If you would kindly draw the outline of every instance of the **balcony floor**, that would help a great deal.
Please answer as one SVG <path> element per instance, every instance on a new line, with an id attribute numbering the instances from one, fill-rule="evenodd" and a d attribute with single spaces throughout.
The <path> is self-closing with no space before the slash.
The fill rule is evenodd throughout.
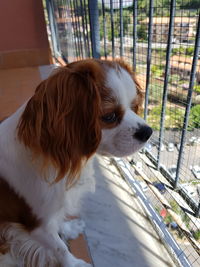
<path id="1" fill-rule="evenodd" d="M 113 266 L 118 267 L 127 267 L 138 266 L 142 267 L 159 266 L 175 266 L 167 252 L 145 214 L 137 198 L 130 189 L 126 182 L 120 177 L 118 172 L 114 166 L 109 165 L 109 159 L 99 157 L 95 160 L 96 192 L 87 197 L 84 202 L 82 217 L 86 223 L 86 234 L 90 250 L 95 267 L 109 267 Z"/>

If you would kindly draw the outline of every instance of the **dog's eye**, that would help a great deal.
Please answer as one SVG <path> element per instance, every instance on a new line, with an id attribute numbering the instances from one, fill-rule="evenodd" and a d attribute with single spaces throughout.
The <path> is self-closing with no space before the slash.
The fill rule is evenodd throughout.
<path id="1" fill-rule="evenodd" d="M 102 121 L 106 123 L 112 123 L 116 121 L 117 120 L 117 116 L 115 112 L 113 112 L 108 114 L 107 114 L 103 116 L 102 117 Z"/>

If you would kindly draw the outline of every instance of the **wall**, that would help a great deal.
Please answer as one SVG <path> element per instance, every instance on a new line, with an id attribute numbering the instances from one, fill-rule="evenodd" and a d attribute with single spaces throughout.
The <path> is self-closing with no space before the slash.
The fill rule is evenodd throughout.
<path id="1" fill-rule="evenodd" d="M 29 66 L 34 66 L 48 64 L 50 63 L 50 53 L 48 39 L 46 29 L 43 9 L 42 0 L 8 0 L 4 1 L 0 1 L 0 34 L 1 38 L 0 45 L 0 68 L 22 67 Z"/>

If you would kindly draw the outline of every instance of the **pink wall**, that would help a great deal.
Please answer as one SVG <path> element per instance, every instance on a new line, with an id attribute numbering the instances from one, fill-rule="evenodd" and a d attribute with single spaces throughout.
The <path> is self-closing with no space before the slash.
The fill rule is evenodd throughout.
<path id="1" fill-rule="evenodd" d="M 23 50 L 32 49 L 44 49 L 49 47 L 43 11 L 42 0 L 1 0 L 0 3 L 0 52 L 9 51 Z"/>

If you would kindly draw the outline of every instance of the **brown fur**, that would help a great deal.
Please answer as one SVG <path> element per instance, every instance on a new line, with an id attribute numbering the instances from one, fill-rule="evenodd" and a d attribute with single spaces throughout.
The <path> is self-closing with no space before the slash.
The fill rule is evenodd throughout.
<path id="1" fill-rule="evenodd" d="M 4 179 L 0 177 L 0 226 L 3 226 L 6 222 L 6 224 L 13 223 L 18 223 L 24 226 L 24 227 L 27 231 L 31 231 L 37 227 L 39 226 L 40 222 L 37 218 L 33 213 L 31 209 L 22 197 L 17 194 L 9 185 Z M 3 240 L 0 240 L 0 247 L 1 245 L 1 241 Z"/>

